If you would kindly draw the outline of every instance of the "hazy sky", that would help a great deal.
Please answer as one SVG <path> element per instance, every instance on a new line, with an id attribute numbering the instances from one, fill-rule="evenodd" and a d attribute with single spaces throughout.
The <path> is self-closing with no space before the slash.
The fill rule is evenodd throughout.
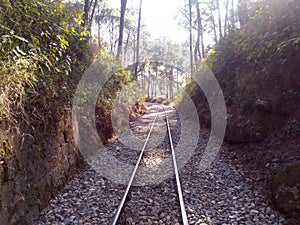
<path id="1" fill-rule="evenodd" d="M 175 41 L 181 41 L 188 40 L 188 32 L 184 32 L 177 24 L 177 22 L 173 19 L 176 14 L 178 14 L 178 8 L 182 6 L 184 1 L 182 0 L 143 0 L 142 11 L 142 21 L 144 21 L 153 39 L 165 36 Z M 107 0 L 108 4 L 119 9 L 121 0 Z M 127 5 L 130 6 L 134 6 L 138 8 L 140 0 L 128 0 Z"/>

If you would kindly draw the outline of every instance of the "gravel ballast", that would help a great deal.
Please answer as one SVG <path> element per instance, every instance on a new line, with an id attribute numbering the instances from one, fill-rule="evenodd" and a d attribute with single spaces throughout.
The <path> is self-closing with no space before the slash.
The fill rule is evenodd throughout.
<path id="1" fill-rule="evenodd" d="M 243 177 L 243 171 L 229 164 L 225 157 L 220 153 L 211 165 L 204 171 L 198 169 L 207 141 L 206 136 L 200 131 L 197 147 L 192 156 L 179 172 L 189 224 L 206 225 L 235 225 L 242 224 L 249 225 L 264 224 L 268 225 L 283 224 L 284 219 L 271 209 L 259 194 L 251 186 L 250 180 Z M 117 184 L 106 178 L 92 168 L 88 166 L 71 181 L 55 198 L 51 200 L 48 207 L 42 212 L 37 220 L 35 225 L 103 224 L 107 225 L 111 223 L 126 188 L 124 184 Z M 162 182 L 140 186 L 133 186 L 127 202 L 119 220 L 119 224 L 181 224 L 180 208 L 176 191 L 176 185 L 174 176 L 166 176 Z M 154 130 L 163 141 L 154 148 L 153 147 L 158 140 L 152 140 L 152 147 L 146 150 L 145 157 L 142 161 L 142 167 L 154 170 L 166 159 L 170 158 L 170 152 L 165 133 L 163 113 L 157 119 L 158 130 Z M 139 156 L 139 152 L 124 146 L 120 140 L 116 140 L 108 146 L 108 151 L 119 160 L 133 166 Z M 148 114 L 141 117 L 131 126 L 132 132 L 141 138 L 146 136 L 155 113 L 158 106 L 153 106 Z M 178 115 L 175 110 L 168 107 L 171 130 L 175 147 L 180 139 L 189 137 L 181 137 L 181 127 Z M 167 163 L 165 169 L 166 173 L 173 170 L 172 165 Z M 152 179 L 150 174 L 147 179 Z"/>

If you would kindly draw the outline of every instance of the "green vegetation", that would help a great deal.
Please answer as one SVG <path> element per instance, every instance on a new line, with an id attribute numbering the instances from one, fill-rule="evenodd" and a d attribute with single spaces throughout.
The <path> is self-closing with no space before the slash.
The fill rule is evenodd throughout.
<path id="1" fill-rule="evenodd" d="M 278 2 L 280 1 L 262 1 L 255 6 L 251 11 L 253 11 L 247 25 L 244 29 L 231 32 L 228 36 L 220 40 L 211 52 L 206 61 L 218 77 L 219 81 L 223 86 L 223 90 L 226 96 L 227 101 L 239 106 L 247 107 L 260 98 L 259 94 L 265 90 L 269 92 L 273 92 L 273 90 L 263 88 L 263 85 L 272 80 L 279 89 L 277 95 L 282 95 L 291 90 L 295 91 L 294 96 L 289 95 L 290 98 L 300 97 L 295 83 L 285 87 L 281 85 L 287 78 L 296 81 L 298 75 L 294 74 L 288 74 L 290 69 L 296 65 L 296 61 L 299 56 L 300 37 L 299 22 L 299 3 L 296 1 Z M 277 98 L 273 94 L 272 98 Z"/>
<path id="2" fill-rule="evenodd" d="M 300 138 L 299 134 L 300 114 L 300 85 L 299 81 L 300 73 L 300 2 L 296 0 L 285 1 L 273 0 L 262 0 L 257 2 L 246 9 L 247 19 L 238 27 L 228 30 L 228 34 L 221 38 L 210 51 L 204 60 L 212 70 L 220 84 L 225 98 L 228 114 L 228 124 L 225 139 L 233 148 L 234 161 L 243 166 L 245 171 L 258 180 L 264 193 L 271 197 L 273 206 L 289 217 L 299 217 L 299 199 L 292 191 L 299 192 L 299 180 L 296 171 L 299 167 L 299 150 Z M 199 110 L 199 115 L 206 126 L 210 126 L 210 114 L 209 107 L 199 86 L 192 81 L 186 87 L 186 91 L 190 93 Z M 290 175 L 285 168 L 291 168 Z M 288 166 L 294 162 L 293 168 Z"/>
<path id="3" fill-rule="evenodd" d="M 101 138 L 104 143 L 107 143 L 107 140 L 113 137 L 114 132 L 112 123 L 111 118 L 112 111 L 116 108 L 116 104 L 118 104 L 122 107 L 118 114 L 117 123 L 122 123 L 130 118 L 123 117 L 122 113 L 130 109 L 135 107 L 135 103 L 143 103 L 145 99 L 142 91 L 138 89 L 134 82 L 130 79 L 128 72 L 125 68 L 119 68 L 112 77 L 110 77 L 103 87 L 99 94 L 96 105 L 95 114 L 96 112 L 96 125 Z M 104 64 L 109 65 L 114 65 L 115 68 L 118 68 L 116 62 L 112 56 L 104 52 L 99 52 L 99 58 L 100 58 L 99 62 L 97 61 L 100 65 Z"/>
<path id="4" fill-rule="evenodd" d="M 288 108 L 283 109 L 287 102 L 295 102 L 300 98 L 298 79 L 299 79 L 297 58 L 299 58 L 300 42 L 300 26 L 299 1 L 271 1 L 265 0 L 257 3 L 253 7 L 249 9 L 249 19 L 246 25 L 240 29 L 231 30 L 225 37 L 221 38 L 210 52 L 205 60 L 216 76 L 224 93 L 227 104 L 229 107 L 229 113 L 233 113 L 236 109 L 245 111 L 249 113 L 256 107 L 260 106 L 272 111 L 276 107 L 279 113 L 288 114 L 296 109 L 292 105 Z"/>
<path id="5" fill-rule="evenodd" d="M 107 60 L 101 63 L 119 65 L 112 55 L 99 47 L 95 47 L 91 42 L 90 24 L 92 7 L 88 7 L 89 12 L 84 13 L 85 5 L 80 2 L 53 1 L 43 0 L 24 0 L 20 1 L 0 0 L 0 7 L 0 209 L 1 221 L 5 224 L 15 224 L 14 219 L 20 223 L 25 220 L 32 224 L 32 215 L 37 213 L 36 209 L 45 207 L 51 195 L 59 190 L 71 176 L 75 167 L 80 160 L 80 156 L 75 147 L 71 123 L 70 125 L 73 95 L 80 80 L 85 71 L 98 55 Z M 119 69 L 115 76 L 110 79 L 100 94 L 96 109 L 100 136 L 106 141 L 113 133 L 109 123 L 112 106 L 115 96 L 122 86 L 129 83 L 128 71 L 124 69 Z M 85 13 L 89 13 L 88 18 Z"/>
<path id="6" fill-rule="evenodd" d="M 32 179 L 14 190 L 15 195 L 22 194 L 29 207 L 44 206 L 47 198 L 41 190 L 64 185 L 63 178 L 53 179 L 47 184 L 34 183 L 33 178 L 37 174 L 44 177 L 41 171 L 48 170 L 42 161 L 52 161 L 55 166 L 52 177 L 62 169 L 58 166 L 65 163 L 62 159 L 55 161 L 53 154 L 58 154 L 68 147 L 52 142 L 57 133 L 62 134 L 59 138 L 68 145 L 69 139 L 73 141 L 71 127 L 66 120 L 71 120 L 72 101 L 75 90 L 82 76 L 92 63 L 100 59 L 101 68 L 115 68 L 114 75 L 106 83 L 99 94 L 95 109 L 97 129 L 104 143 L 114 135 L 113 124 L 111 116 L 116 105 L 121 105 L 114 125 L 121 126 L 131 118 L 146 111 L 143 104 L 145 100 L 167 104 L 178 95 L 177 104 L 185 92 L 189 93 L 196 105 L 205 125 L 209 126 L 210 111 L 204 95 L 190 76 L 200 70 L 200 61 L 206 62 L 216 76 L 224 93 L 228 112 L 228 127 L 225 139 L 231 143 L 249 143 L 253 144 L 249 149 L 236 157 L 243 163 L 243 155 L 254 154 L 245 160 L 266 176 L 272 176 L 287 163 L 299 161 L 300 100 L 300 62 L 300 0 L 283 1 L 279 0 L 240 0 L 237 6 L 234 1 L 208 0 L 210 1 L 186 0 L 176 20 L 190 33 L 190 42 L 175 44 L 166 38 L 151 40 L 149 32 L 143 24 L 137 23 L 138 15 L 135 9 L 129 9 L 126 1 L 121 1 L 120 10 L 110 8 L 105 1 L 74 1 L 24 0 L 20 1 L 0 0 L 0 188 L 5 176 L 30 174 Z M 88 104 L 86 97 L 90 90 L 83 88 L 80 105 Z M 278 173 L 280 180 L 275 177 L 274 185 L 279 188 L 285 174 Z M 210 35 L 216 43 L 206 46 L 206 35 Z M 0 197 L 0 209 L 7 207 Z M 97 78 L 104 76 L 109 76 L 102 71 Z M 293 176 L 298 167 L 292 168 Z M 291 152 L 293 157 L 288 157 Z"/>
<path id="7" fill-rule="evenodd" d="M 46 123 L 51 118 L 62 112 L 69 103 L 72 96 L 73 89 L 76 84 L 76 76 L 77 72 L 85 68 L 85 64 L 83 56 L 78 56 L 77 53 L 87 43 L 84 40 L 85 30 L 80 26 L 81 20 L 81 13 L 74 8 L 67 6 L 63 7 L 62 3 L 58 1 L 51 3 L 47 1 L 35 1 L 2 1 L 0 6 L 1 10 L 0 17 L 1 24 L 0 35 L 0 55 L 1 59 L 0 64 L 0 91 L 1 95 L 0 102 L 0 123 L 8 126 L 24 120 L 28 124 L 35 120 L 41 120 Z"/>
<path id="8" fill-rule="evenodd" d="M 0 124 L 7 133 L 16 129 L 21 133 L 25 132 L 29 135 L 38 136 L 38 134 L 54 134 L 57 129 L 57 121 L 70 110 L 73 95 L 77 84 L 88 65 L 92 62 L 92 54 L 98 49 L 89 44 L 89 33 L 84 25 L 83 10 L 83 5 L 79 3 L 64 3 L 60 1 L 51 2 L 44 0 L 22 1 L 4 1 L 0 3 L 1 10 L 0 15 L 0 58 Z M 97 105 L 97 110 L 101 112 L 104 117 L 104 122 L 109 117 L 115 93 L 129 80 L 126 72 L 121 70 L 111 83 L 107 84 L 102 96 Z M 27 129 L 19 131 L 20 124 L 25 124 L 31 131 Z M 37 144 L 43 149 L 42 139 L 36 137 Z M 102 54 L 106 54 L 110 61 L 114 61 L 113 57 L 102 51 Z"/>
<path id="9" fill-rule="evenodd" d="M 76 8 L 68 5 L 63 6 L 59 1 L 54 2 L 33 0 L 27 1 L 15 1 L 1 0 L 0 5 L 0 178 L 0 184 L 5 181 L 15 179 L 8 176 L 8 171 L 13 170 L 15 175 L 20 172 L 29 171 L 30 164 L 28 159 L 34 160 L 36 165 L 43 164 L 43 160 L 50 155 L 47 140 L 59 130 L 59 120 L 67 114 L 73 93 L 81 71 L 86 67 L 89 59 L 83 55 L 78 55 L 78 51 L 88 43 L 84 40 L 85 30 L 80 24 L 81 13 Z M 16 189 L 11 193 L 19 193 Z M 5 204 L 0 197 L 2 206 Z M 17 158 L 22 157 L 22 162 Z"/>

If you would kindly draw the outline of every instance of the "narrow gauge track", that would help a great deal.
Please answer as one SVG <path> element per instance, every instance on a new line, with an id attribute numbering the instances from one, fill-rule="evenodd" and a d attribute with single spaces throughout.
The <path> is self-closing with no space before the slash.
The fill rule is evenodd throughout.
<path id="1" fill-rule="evenodd" d="M 176 159 L 171 132 L 168 118 L 168 114 L 165 109 L 164 105 L 160 105 L 164 113 L 164 117 L 166 124 L 167 131 L 169 143 L 171 151 L 172 158 L 175 177 L 176 181 L 177 191 L 180 207 L 181 212 L 181 216 L 183 225 L 188 225 L 187 215 L 185 209 L 183 197 L 180 180 L 177 164 Z M 160 111 L 159 108 L 156 112 L 156 114 L 151 126 L 150 130 L 145 141 L 142 149 L 131 176 L 124 194 L 122 199 L 120 203 L 114 218 L 112 225 L 117 225 L 120 215 L 125 205 L 129 195 L 131 187 L 137 171 L 139 167 L 145 151 L 148 142 L 151 135 L 151 133 L 155 124 L 158 114 Z"/>

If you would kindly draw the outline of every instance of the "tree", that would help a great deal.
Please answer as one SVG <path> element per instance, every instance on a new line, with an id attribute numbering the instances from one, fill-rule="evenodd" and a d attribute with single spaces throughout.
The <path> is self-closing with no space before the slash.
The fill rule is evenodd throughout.
<path id="1" fill-rule="evenodd" d="M 133 26 L 129 25 L 131 24 L 126 24 L 125 26 L 127 33 L 126 41 L 125 43 L 123 57 L 123 63 L 125 63 L 125 64 L 129 62 L 129 53 L 128 55 L 129 51 L 128 52 L 130 44 L 131 43 L 133 43 L 133 47 L 134 45 L 134 38 L 135 32 Z"/>
<path id="2" fill-rule="evenodd" d="M 221 19 L 220 4 L 220 0 L 216 0 L 218 13 L 218 21 L 219 35 L 219 39 L 221 39 L 223 35 L 222 34 L 222 23 Z"/>
<path id="3" fill-rule="evenodd" d="M 85 27 L 89 32 L 91 29 L 91 27 L 94 15 L 98 0 L 92 1 L 94 0 L 85 0 L 84 6 L 83 23 L 83 27 Z"/>
<path id="4" fill-rule="evenodd" d="M 114 55 L 115 55 L 116 46 L 117 40 L 118 42 L 118 37 L 116 33 L 116 28 L 117 30 L 119 23 L 118 25 L 119 17 L 115 15 L 114 16 L 114 12 L 110 15 L 109 22 L 109 34 L 110 44 L 109 42 L 110 49 L 110 53 Z"/>
<path id="5" fill-rule="evenodd" d="M 189 45 L 190 53 L 190 71 L 192 77 L 194 73 L 193 54 L 193 42 L 192 25 L 192 0 L 188 0 L 189 16 L 189 43 L 190 47 Z"/>
<path id="6" fill-rule="evenodd" d="M 236 21 L 236 17 L 235 15 L 236 13 L 234 9 L 234 0 L 231 0 L 231 5 L 230 16 L 230 20 L 229 18 L 230 22 L 230 28 L 231 30 L 235 28 Z"/>
<path id="7" fill-rule="evenodd" d="M 204 41 L 203 34 L 204 33 L 203 28 L 202 21 L 202 17 L 200 9 L 200 4 L 197 0 L 196 4 L 197 18 L 196 24 L 197 22 L 197 40 L 195 46 L 195 61 L 200 61 L 200 59 L 205 57 Z M 200 49 L 200 43 L 201 45 L 201 52 Z"/>
<path id="8" fill-rule="evenodd" d="M 225 19 L 224 26 L 224 30 L 223 33 L 224 31 L 224 36 L 226 36 L 226 32 L 228 31 L 228 16 L 229 4 L 229 0 L 226 1 L 225 10 Z"/>
<path id="9" fill-rule="evenodd" d="M 105 33 L 105 26 L 110 26 L 110 19 L 113 14 L 113 9 L 108 8 L 105 4 L 98 4 L 97 9 L 94 20 L 97 26 L 97 33 L 98 47 L 101 47 L 103 42 L 103 37 Z"/>
<path id="10" fill-rule="evenodd" d="M 139 60 L 140 60 L 139 58 L 140 38 L 141 21 L 142 5 L 142 0 L 140 0 L 139 11 L 138 21 L 137 34 L 137 39 L 136 50 L 136 54 L 135 71 L 135 77 L 137 78 Z"/>
<path id="11" fill-rule="evenodd" d="M 119 33 L 118 45 L 117 54 L 116 58 L 119 59 L 121 58 L 122 60 L 122 53 L 123 39 L 123 35 L 124 25 L 125 15 L 127 0 L 121 0 L 121 5 L 120 16 Z"/>
<path id="12" fill-rule="evenodd" d="M 237 10 L 239 22 L 240 24 L 240 28 L 243 29 L 244 29 L 250 18 L 249 13 L 249 6 L 250 8 L 249 3 L 250 5 L 249 0 L 239 0 L 238 5 L 238 10 Z"/>

